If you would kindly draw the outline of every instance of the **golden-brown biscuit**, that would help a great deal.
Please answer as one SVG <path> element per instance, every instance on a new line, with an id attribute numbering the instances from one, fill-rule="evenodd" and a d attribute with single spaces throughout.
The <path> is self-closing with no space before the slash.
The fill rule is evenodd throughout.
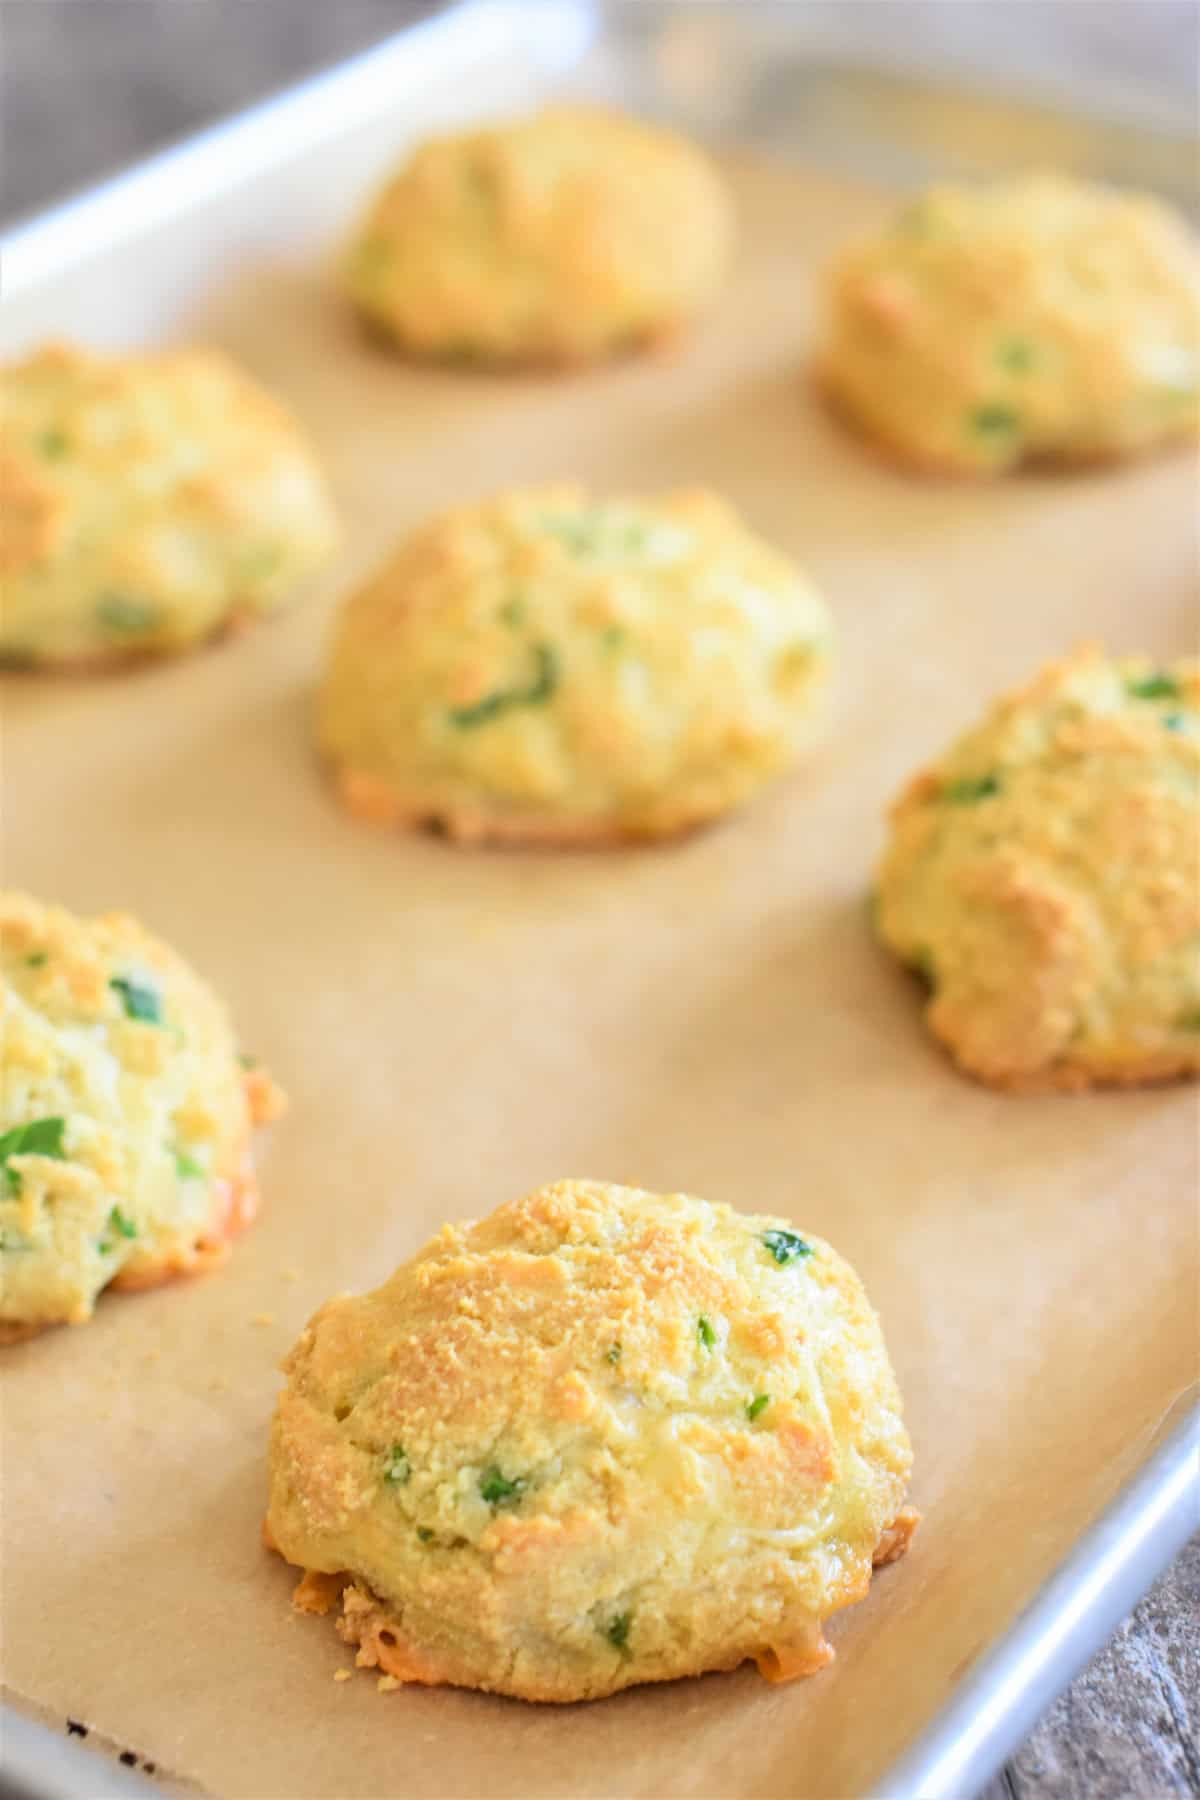
<path id="1" fill-rule="evenodd" d="M 102 1289 L 142 1287 L 217 1264 L 256 1209 L 256 1187 L 249 1154 L 251 1128 L 280 1112 L 283 1098 L 262 1070 L 242 1066 L 224 1007 L 179 956 L 122 913 L 84 920 L 20 894 L 0 894 L 0 958 L 3 970 L 3 1020 L 0 1065 L 0 1342 L 12 1341 L 54 1324 L 86 1322 Z"/>
<path id="2" fill-rule="evenodd" d="M 0 540 L 0 660 L 35 665 L 102 663 L 185 648 L 222 629 L 279 608 L 333 547 L 337 529 L 323 476 L 298 426 L 279 405 L 220 352 L 192 349 L 113 358 L 52 344 L 0 372 L 0 501 L 5 521 Z"/>
<path id="3" fill-rule="evenodd" d="M 1088 645 L 997 703 L 981 723 L 911 781 L 892 809 L 892 835 L 878 875 L 876 922 L 881 940 L 930 984 L 927 1023 L 965 1070 L 996 1086 L 1066 1088 L 1157 1080 L 1200 1073 L 1200 664 L 1156 666 L 1143 657 L 1112 660 Z"/>
<path id="4" fill-rule="evenodd" d="M 318 735 L 346 803 L 357 813 L 387 823 L 433 822 L 457 837 L 579 843 L 663 835 L 694 826 L 734 807 L 787 763 L 807 735 L 828 665 L 832 627 L 822 600 L 789 561 L 748 532 L 730 508 L 706 493 L 595 502 L 576 487 L 554 486 L 511 493 L 446 513 L 418 530 L 342 611 L 320 700 Z"/>
<path id="5" fill-rule="evenodd" d="M 535 1701 L 598 1698 L 633 1684 L 731 1668 L 750 1657 L 770 1681 L 813 1673 L 832 1658 L 823 1622 L 867 1593 L 873 1568 L 902 1554 L 917 1518 L 904 1504 L 912 1456 L 879 1323 L 854 1272 L 826 1243 L 776 1219 L 698 1200 L 582 1181 L 559 1181 L 468 1225 L 448 1226 L 374 1293 L 333 1299 L 317 1313 L 290 1354 L 271 1439 L 267 1542 L 306 1572 L 295 1601 L 324 1612 L 342 1595 L 341 1636 L 359 1646 L 358 1662 L 404 1681 L 477 1687 Z"/>
<path id="6" fill-rule="evenodd" d="M 1200 251 L 1187 226 L 1160 201 L 1060 176 L 1042 175 L 987 183 L 936 186 L 835 262 L 829 278 L 826 337 L 820 357 L 820 380 L 839 411 L 902 462 L 952 473 L 996 475 L 1031 460 L 1086 461 L 1128 456 L 1196 435 L 1200 427 Z"/>
<path id="7" fill-rule="evenodd" d="M 561 363 L 595 359 L 673 332 L 708 304 L 726 274 L 732 243 L 731 207 L 720 177 L 700 150 L 675 134 L 614 113 L 559 106 L 530 117 L 426 142 L 381 191 L 363 221 L 346 261 L 345 284 L 364 317 L 413 354 L 486 363 Z"/>

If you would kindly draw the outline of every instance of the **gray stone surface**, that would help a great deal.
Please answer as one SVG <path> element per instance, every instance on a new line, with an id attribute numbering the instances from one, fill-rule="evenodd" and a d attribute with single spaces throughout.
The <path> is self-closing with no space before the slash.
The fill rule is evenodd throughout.
<path id="1" fill-rule="evenodd" d="M 0 209 L 7 218 L 36 208 L 156 146 L 375 41 L 429 8 L 412 0 L 0 0 Z M 1020 1752 L 979 1800 L 1150 1800 L 1156 1796 L 1200 1795 L 1200 1544 L 1198 1537 L 1088 1668 L 1052 1707 Z M 981 40 L 993 41 L 1002 14 L 1011 67 L 1019 66 L 1021 45 L 1010 40 L 1028 22 L 1031 50 L 1085 56 L 1111 71 L 1134 68 L 1141 84 L 1160 82 L 1164 96 L 1194 93 L 1198 10 L 1185 0 L 957 0 L 955 31 L 963 37 L 962 15 L 974 4 L 980 14 Z M 901 7 L 878 7 L 881 31 L 890 27 Z"/>
<path id="2" fill-rule="evenodd" d="M 1158 1800 L 1159 1796 L 1200 1795 L 1200 1540 L 1197 1536 L 1088 1668 L 1051 1707 L 1026 1744 L 978 1800 Z"/>
<path id="3" fill-rule="evenodd" d="M 434 7 L 405 0 L 0 0 L 0 210 L 9 218 L 40 207 L 139 156 L 363 48 Z"/>

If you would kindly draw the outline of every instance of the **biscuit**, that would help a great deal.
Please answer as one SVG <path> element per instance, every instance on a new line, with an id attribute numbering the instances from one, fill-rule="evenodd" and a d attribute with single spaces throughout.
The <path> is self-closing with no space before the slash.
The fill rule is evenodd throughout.
<path id="1" fill-rule="evenodd" d="M 1084 462 L 1126 457 L 1196 435 L 1200 429 L 1200 252 L 1184 221 L 1156 199 L 1054 175 L 1036 175 L 984 184 L 935 186 L 842 256 L 830 271 L 819 380 L 840 413 L 896 458 L 910 465 L 954 474 L 999 475 L 1030 461 Z"/>
<path id="2" fill-rule="evenodd" d="M 103 664 L 141 653 L 178 651 L 231 626 L 280 608 L 333 548 L 337 531 L 324 479 L 301 430 L 276 402 L 220 352 L 194 349 L 109 358 L 61 345 L 50 345 L 5 368 L 0 377 L 0 501 L 6 521 L 0 558 L 4 602 L 0 617 L 0 660 L 31 665 Z"/>
<path id="3" fill-rule="evenodd" d="M 315 1315 L 289 1356 L 271 1439 L 267 1542 L 305 1572 L 295 1603 L 321 1612 L 342 1598 L 341 1636 L 395 1681 L 475 1687 L 531 1700 L 564 1702 L 605 1696 L 630 1685 L 731 1668 L 750 1658 L 772 1682 L 815 1672 L 832 1658 L 823 1623 L 868 1592 L 873 1566 L 899 1557 L 918 1521 L 904 1503 L 912 1456 L 879 1323 L 853 1270 L 825 1243 L 772 1216 L 750 1216 L 697 1199 L 582 1181 L 558 1181 L 465 1226 L 448 1226 L 375 1292 L 333 1299 Z"/>
<path id="4" fill-rule="evenodd" d="M 279 1114 L 283 1098 L 263 1070 L 242 1066 L 224 1007 L 181 958 L 123 913 L 85 920 L 17 893 L 0 894 L 0 955 L 3 967 L 3 1029 L 0 1051 L 0 1342 L 12 1341 L 57 1323 L 85 1323 L 104 1288 L 138 1288 L 216 1265 L 256 1209 L 256 1187 L 249 1154 L 251 1128 Z"/>
<path id="5" fill-rule="evenodd" d="M 732 248 L 732 213 L 724 185 L 704 153 L 678 135 L 617 114 L 560 106 L 537 115 L 426 142 L 373 201 L 345 261 L 345 285 L 363 317 L 410 353 L 430 358 L 493 364 L 555 364 L 593 360 L 671 334 L 709 303 L 725 276 Z"/>
<path id="6" fill-rule="evenodd" d="M 319 703 L 318 737 L 350 809 L 383 823 L 434 823 L 456 838 L 585 843 L 673 834 L 734 808 L 787 763 L 808 735 L 830 655 L 831 624 L 822 600 L 788 560 L 752 535 L 728 506 L 703 492 L 649 500 L 594 500 L 573 486 L 518 491 L 446 513 L 418 530 L 342 610 Z"/>
<path id="7" fill-rule="evenodd" d="M 928 982 L 927 1024 L 965 1070 L 996 1087 L 1077 1089 L 1095 1084 L 1144 1082 L 1200 1074 L 1200 663 L 1156 665 L 1144 658 L 1108 659 L 1098 647 L 1085 646 L 994 706 L 984 721 L 910 782 L 892 809 L 890 841 L 878 874 L 876 925 L 881 941 Z"/>

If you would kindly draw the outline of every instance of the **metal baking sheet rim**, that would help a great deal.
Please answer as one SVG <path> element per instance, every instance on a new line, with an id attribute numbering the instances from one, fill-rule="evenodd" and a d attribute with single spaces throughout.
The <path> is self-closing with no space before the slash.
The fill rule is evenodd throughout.
<path id="1" fill-rule="evenodd" d="M 498 44 L 517 40 L 547 77 L 572 67 L 597 34 L 600 12 L 591 0 L 473 0 L 457 3 L 341 64 L 147 159 L 129 170 L 13 228 L 0 239 L 0 294 L 9 299 L 183 210 L 216 198 L 326 136 L 338 135 L 346 118 L 396 103 L 395 77 L 436 79 L 486 33 Z M 971 1795 L 992 1776 L 1049 1704 L 1100 1646 L 1200 1525 L 1200 1401 L 1184 1396 L 1156 1435 L 1160 1443 L 1003 1637 L 991 1648 L 874 1790 L 875 1800 L 942 1800 Z M 0 1707 L 0 1800 L 131 1800 L 157 1790 L 147 1779 L 80 1748 L 10 1707 Z"/>
<path id="2" fill-rule="evenodd" d="M 1159 1447 L 1075 1547 L 1008 1632 L 961 1683 L 949 1701 L 873 1791 L 875 1800 L 967 1800 L 997 1771 L 1051 1701 L 1079 1671 L 1200 1525 L 1200 1404 L 1190 1404 Z M 131 1800 L 155 1791 L 145 1777 L 136 1777 L 55 1735 L 50 1729 L 6 1708 L 1 1709 L 0 1795 L 11 1800 Z"/>

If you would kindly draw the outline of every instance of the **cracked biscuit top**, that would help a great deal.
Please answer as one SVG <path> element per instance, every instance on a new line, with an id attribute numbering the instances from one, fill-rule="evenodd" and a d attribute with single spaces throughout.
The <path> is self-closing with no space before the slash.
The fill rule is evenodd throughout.
<path id="1" fill-rule="evenodd" d="M 592 360 L 673 332 L 709 303 L 724 279 L 732 248 L 732 210 L 720 177 L 703 152 L 673 132 L 600 110 L 558 107 L 528 117 L 429 141 L 418 148 L 372 203 L 346 259 L 345 280 L 350 295 L 365 317 L 411 353 L 466 363 L 560 363 Z"/>
<path id="2" fill-rule="evenodd" d="M 1030 460 L 1083 461 L 1127 456 L 1195 435 L 1200 427 L 1200 249 L 1182 219 L 1156 199 L 1055 175 L 1036 175 L 976 184 L 935 186 L 838 259 L 829 275 L 821 380 L 843 414 L 902 461 L 952 473 L 996 475 Z"/>
<path id="3" fill-rule="evenodd" d="M 823 601 L 787 558 L 750 533 L 730 507 L 707 493 L 599 501 L 575 486 L 526 489 L 453 510 L 419 528 L 341 611 L 320 700 L 319 737 L 344 799 L 355 811 L 388 822 L 434 822 L 458 836 L 577 842 L 660 835 L 704 822 L 738 804 L 787 763 L 807 737 L 829 662 L 832 628 Z"/>
<path id="4" fill-rule="evenodd" d="M 883 942 L 929 983 L 928 1024 L 966 1070 L 997 1085 L 1070 1087 L 1160 1079 L 1200 1073 L 1200 665 L 1192 661 L 1158 665 L 1143 657 L 1114 659 L 1087 645 L 996 704 L 983 721 L 910 782 L 892 809 L 890 841 L 878 875 L 876 923 Z"/>
<path id="5" fill-rule="evenodd" d="M 822 1622 L 867 1592 L 873 1566 L 900 1555 L 916 1520 L 903 1506 L 912 1456 L 879 1323 L 854 1272 L 827 1244 L 781 1220 L 699 1200 L 583 1181 L 559 1181 L 470 1225 L 448 1226 L 374 1293 L 329 1301 L 292 1349 L 272 1434 L 268 1541 L 305 1572 L 297 1603 L 321 1611 L 342 1595 L 341 1635 L 360 1647 L 358 1660 L 400 1680 L 479 1687 L 534 1700 L 568 1701 L 756 1659 L 771 1680 L 813 1672 L 831 1657 Z"/>
<path id="6" fill-rule="evenodd" d="M 0 660 L 37 665 L 113 662 L 134 653 L 179 651 L 228 626 L 277 609 L 333 548 L 337 530 L 323 475 L 300 429 L 279 404 L 220 351 L 189 349 L 107 357 L 64 345 L 48 345 L 0 372 L 0 500 L 6 523 L 0 542 Z"/>
<path id="7" fill-rule="evenodd" d="M 180 957 L 124 913 L 86 920 L 21 894 L 0 894 L 3 1022 L 0 1049 L 0 1343 L 54 1324 L 86 1322 L 103 1288 L 144 1286 L 221 1261 L 230 1238 L 254 1214 L 255 1190 L 249 1155 L 251 1128 L 281 1111 L 282 1097 L 262 1070 L 243 1066 L 224 1006 Z"/>

